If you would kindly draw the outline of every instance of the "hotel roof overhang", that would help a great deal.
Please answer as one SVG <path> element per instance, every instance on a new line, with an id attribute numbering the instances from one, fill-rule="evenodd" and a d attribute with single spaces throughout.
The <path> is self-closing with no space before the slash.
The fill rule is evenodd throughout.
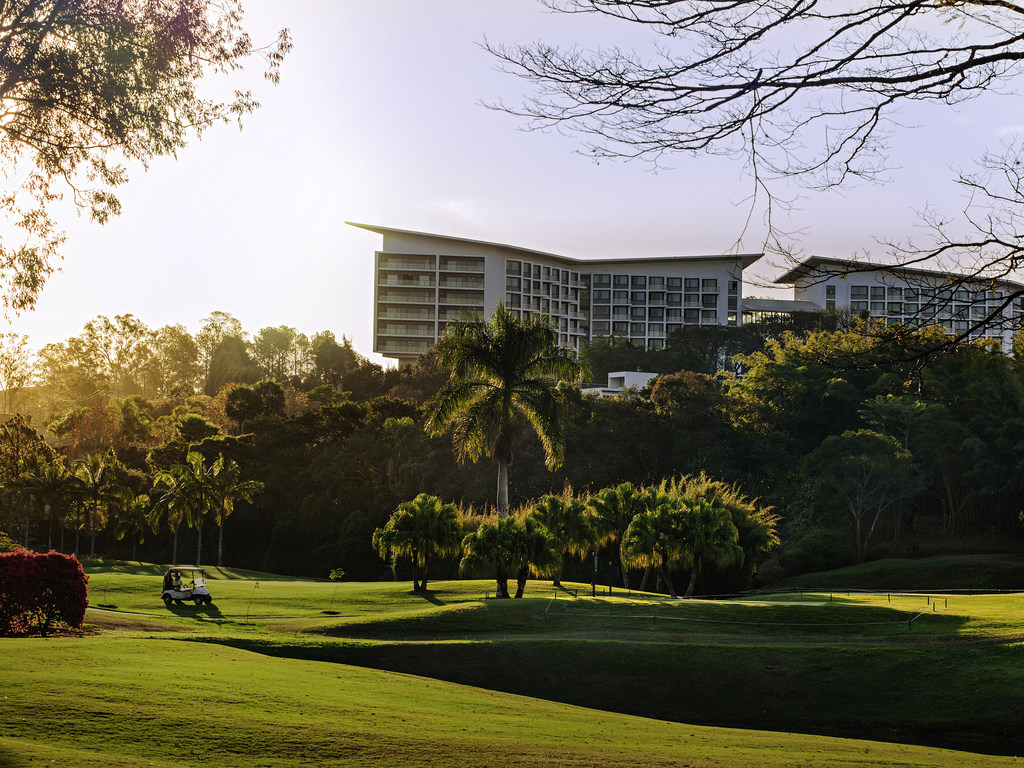
<path id="1" fill-rule="evenodd" d="M 819 312 L 823 309 L 811 301 L 765 299 L 749 298 L 743 297 L 742 302 L 743 312 L 775 312 L 779 313 L 804 312 Z"/>
<path id="2" fill-rule="evenodd" d="M 899 265 L 815 256 L 802 261 L 776 280 L 775 284 L 794 285 L 802 279 L 822 279 L 836 275 L 845 276 L 862 273 L 889 272 L 906 280 L 923 279 L 932 284 L 944 282 L 949 283 L 985 285 L 989 284 L 1001 286 L 1013 291 L 1024 291 L 1024 284 L 1019 283 L 996 277 L 958 273 L 950 271 L 917 268 Z"/>
<path id="3" fill-rule="evenodd" d="M 670 256 L 632 257 L 591 259 L 580 259 L 501 243 L 470 239 L 438 234 L 406 230 L 354 222 L 344 222 L 348 225 L 386 236 L 397 235 L 428 238 L 502 249 L 519 253 L 523 258 L 538 257 L 556 260 L 581 267 L 591 268 L 595 266 L 608 265 L 626 262 L 637 263 L 668 261 L 693 261 L 726 260 L 741 261 L 744 270 L 763 257 L 763 253 Z"/>

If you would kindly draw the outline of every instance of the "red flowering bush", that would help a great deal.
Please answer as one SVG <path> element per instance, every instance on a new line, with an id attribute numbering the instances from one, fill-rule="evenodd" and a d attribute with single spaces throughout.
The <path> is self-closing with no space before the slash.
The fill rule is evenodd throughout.
<path id="1" fill-rule="evenodd" d="M 0 637 L 27 633 L 33 624 L 44 638 L 54 625 L 60 623 L 77 629 L 82 626 L 87 605 L 87 577 L 76 557 L 52 551 L 42 554 L 19 549 L 9 553 L 0 553 Z"/>

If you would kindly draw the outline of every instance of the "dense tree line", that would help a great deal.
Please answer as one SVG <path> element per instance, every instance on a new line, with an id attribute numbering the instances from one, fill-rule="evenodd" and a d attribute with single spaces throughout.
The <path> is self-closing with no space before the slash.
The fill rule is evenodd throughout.
<path id="1" fill-rule="evenodd" d="M 987 343 L 962 344 L 929 358 L 907 362 L 905 335 L 895 356 L 878 334 L 868 334 L 852 319 L 825 315 L 761 326 L 696 331 L 675 336 L 667 349 L 651 353 L 620 342 L 597 342 L 581 355 L 591 372 L 638 368 L 663 373 L 648 388 L 598 400 L 565 381 L 557 386 L 564 406 L 562 464 L 551 471 L 542 441 L 518 426 L 514 470 L 508 474 L 510 517 L 517 521 L 571 487 L 580 505 L 613 521 L 635 494 L 669 493 L 679 477 L 704 477 L 771 511 L 781 543 L 772 560 L 736 556 L 725 568 L 705 568 L 695 586 L 698 592 L 725 592 L 791 572 L 820 569 L 878 556 L 912 554 L 956 546 L 1015 547 L 1020 539 L 1020 466 L 1024 459 L 1024 362 Z M 198 556 L 223 544 L 225 564 L 322 577 L 340 567 L 353 579 L 391 578 L 392 568 L 374 549 L 374 537 L 400 505 L 425 493 L 454 504 L 467 524 L 458 541 L 493 521 L 494 467 L 488 455 L 461 463 L 449 437 L 425 429 L 449 376 L 431 353 L 407 370 L 386 370 L 367 362 L 326 332 L 309 354 L 260 355 L 234 319 L 219 314 L 192 339 L 199 350 L 190 384 L 152 397 L 124 385 L 146 365 L 70 366 L 85 395 L 53 415 L 18 416 L 0 427 L 0 530 L 32 547 L 170 561 L 182 534 Z M 539 522 L 562 545 L 544 573 L 590 582 L 596 553 L 602 581 L 669 588 L 694 574 L 693 562 L 667 545 L 640 554 L 632 542 L 656 542 L 660 523 L 644 508 L 647 529 L 626 531 L 639 512 L 621 514 L 583 557 L 555 517 Z M 181 476 L 201 458 L 205 472 L 218 463 L 237 467 L 236 482 L 258 484 L 263 491 L 197 512 L 168 496 L 174 472 Z M 246 381 L 226 381 L 213 396 L 202 393 L 217 350 L 228 347 L 252 370 Z M 455 577 L 468 548 L 445 546 L 428 570 L 432 579 Z M 41 377 L 19 396 L 45 404 L 57 382 Z M 414 577 L 407 552 L 395 562 L 397 578 Z M 115 351 L 105 359 L 150 359 L 143 354 Z M 935 346 L 926 329 L 915 336 L 923 349 Z M 68 474 L 79 489 L 69 495 L 59 490 Z M 67 350 L 86 347 L 78 339 L 61 345 Z M 744 528 L 733 519 L 743 549 Z"/>

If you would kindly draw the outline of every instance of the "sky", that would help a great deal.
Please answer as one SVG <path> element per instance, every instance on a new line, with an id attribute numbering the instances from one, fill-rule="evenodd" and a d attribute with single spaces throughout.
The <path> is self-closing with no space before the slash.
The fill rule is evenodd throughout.
<path id="1" fill-rule="evenodd" d="M 580 152 L 580 136 L 524 130 L 523 121 L 483 105 L 500 100 L 515 104 L 527 93 L 528 85 L 502 72 L 480 43 L 544 41 L 558 44 L 648 46 L 650 40 L 622 23 L 552 13 L 533 0 L 391 0 L 387 3 L 350 0 L 245 0 L 247 26 L 255 41 L 271 41 L 282 26 L 290 30 L 295 48 L 282 65 L 280 85 L 263 82 L 258 61 L 243 73 L 209 79 L 210 94 L 250 87 L 263 106 L 243 126 L 217 125 L 174 157 L 156 158 L 147 170 L 133 167 L 130 182 L 119 190 L 123 213 L 103 227 L 62 211 L 68 237 L 60 272 L 51 277 L 35 310 L 12 319 L 7 330 L 27 334 L 33 349 L 77 335 L 97 315 L 133 314 L 152 328 L 181 323 L 195 333 L 212 310 L 232 313 L 251 334 L 266 326 L 287 325 L 309 335 L 325 330 L 349 337 L 358 351 L 382 363 L 372 352 L 372 265 L 381 237 L 346 225 L 350 221 L 505 243 L 578 258 L 724 253 L 737 246 L 746 253 L 763 250 L 764 224 L 758 216 L 745 228 L 750 180 L 736 160 L 679 155 L 658 172 L 642 162 L 595 162 Z M 781 224 L 801 233 L 796 245 L 807 255 L 884 258 L 883 240 L 902 240 L 918 231 L 918 212 L 928 204 L 955 214 L 965 203 L 950 180 L 955 168 L 968 167 L 983 150 L 1019 128 L 1019 97 L 989 95 L 956 108 L 917 106 L 901 115 L 908 127 L 893 134 L 888 145 L 893 167 L 886 184 L 863 183 L 842 192 L 809 194 Z M 782 273 L 784 265 L 765 259 L 747 277 L 747 295 L 773 295 L 764 285 Z"/>

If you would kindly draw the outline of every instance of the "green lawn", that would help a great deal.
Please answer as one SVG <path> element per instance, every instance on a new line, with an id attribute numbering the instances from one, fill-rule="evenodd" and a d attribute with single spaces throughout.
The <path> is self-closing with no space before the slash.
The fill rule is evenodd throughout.
<path id="1" fill-rule="evenodd" d="M 571 598 L 532 581 L 523 600 L 484 600 L 492 582 L 438 582 L 427 596 L 413 595 L 409 583 L 326 583 L 217 568 L 207 569 L 214 606 L 165 608 L 160 600 L 160 566 L 108 563 L 91 566 L 90 602 L 117 606 L 117 613 L 89 610 L 85 638 L 0 640 L 0 716 L 7 725 L 0 739 L 0 765 L 173 765 L 177 766 L 448 765 L 886 766 L 1014 765 L 1014 758 L 965 755 L 927 747 L 844 740 L 837 735 L 959 746 L 978 751 L 1015 750 L 1024 713 L 1024 595 L 970 596 L 791 594 L 733 601 L 669 601 L 638 597 Z M 723 725 L 776 730 L 726 730 Z"/>

